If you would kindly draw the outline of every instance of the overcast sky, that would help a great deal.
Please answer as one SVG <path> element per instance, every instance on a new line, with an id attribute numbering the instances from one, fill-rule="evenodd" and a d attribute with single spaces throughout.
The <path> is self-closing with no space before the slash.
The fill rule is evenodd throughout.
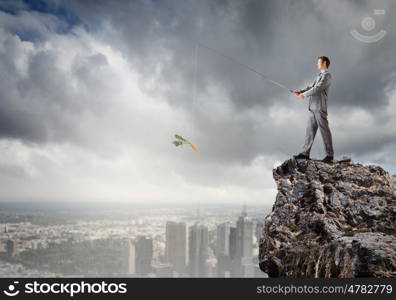
<path id="1" fill-rule="evenodd" d="M 308 101 L 299 99 L 228 59 L 197 45 L 197 42 L 217 50 L 267 75 L 292 89 L 301 89 L 317 76 L 316 57 L 322 55 L 330 56 L 333 81 L 330 90 L 328 109 L 336 159 L 345 155 L 362 164 L 378 164 L 391 173 L 396 173 L 396 48 L 395 23 L 396 5 L 394 1 L 317 1 L 205 0 L 75 1 L 34 1 L 0 0 L 0 201 L 16 201 L 37 200 L 45 201 L 206 202 L 272 204 L 275 200 L 276 186 L 272 178 L 272 168 L 302 150 L 308 115 Z M 188 147 L 175 147 L 172 143 L 174 134 L 180 134 L 197 145 L 199 153 Z M 321 158 L 326 155 L 319 131 L 310 156 Z M 351 35 L 353 29 L 374 42 L 366 42 Z M 387 34 L 376 42 L 372 40 L 382 31 Z"/>

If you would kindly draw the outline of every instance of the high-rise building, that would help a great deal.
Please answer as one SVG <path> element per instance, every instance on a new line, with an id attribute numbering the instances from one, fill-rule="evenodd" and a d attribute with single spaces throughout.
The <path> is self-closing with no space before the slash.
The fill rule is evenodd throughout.
<path id="1" fill-rule="evenodd" d="M 152 272 L 153 245 L 153 242 L 151 238 L 144 236 L 138 236 L 135 242 L 135 262 L 136 274 L 141 276 L 145 276 Z"/>
<path id="2" fill-rule="evenodd" d="M 230 269 L 230 262 L 231 264 L 230 255 L 230 236 L 231 228 L 229 223 L 222 223 L 217 226 L 216 235 L 216 247 L 217 269 L 217 277 L 226 277 Z"/>
<path id="3" fill-rule="evenodd" d="M 17 252 L 17 244 L 15 240 L 7 240 L 6 243 L 6 251 L 9 256 L 14 256 Z"/>
<path id="4" fill-rule="evenodd" d="M 217 226 L 216 243 L 216 254 L 217 256 L 222 255 L 229 255 L 230 234 L 230 227 L 229 223 L 222 223 Z"/>
<path id="5" fill-rule="evenodd" d="M 236 231 L 236 227 L 230 227 L 230 231 L 229 248 L 229 255 L 231 260 L 234 260 L 236 256 L 237 238 Z"/>
<path id="6" fill-rule="evenodd" d="M 229 277 L 226 275 L 229 275 L 231 268 L 231 260 L 229 255 L 221 254 L 221 253 L 216 257 L 217 259 L 217 277 L 222 277 L 220 278 Z"/>
<path id="7" fill-rule="evenodd" d="M 165 257 L 166 261 L 172 264 L 174 270 L 180 274 L 185 273 L 186 263 L 186 253 L 187 245 L 186 228 L 186 224 L 182 222 L 178 223 L 179 222 L 168 221 L 166 224 L 166 234 Z"/>
<path id="8" fill-rule="evenodd" d="M 189 227 L 189 260 L 188 265 L 189 273 L 191 277 L 207 277 L 208 273 L 207 270 L 207 263 L 209 247 L 208 232 L 208 228 L 196 222 L 193 226 Z"/>
<path id="9" fill-rule="evenodd" d="M 253 253 L 253 223 L 251 219 L 247 217 L 246 208 L 245 204 L 241 216 L 237 219 L 236 236 L 236 257 L 239 258 L 248 257 L 252 257 Z"/>
<path id="10" fill-rule="evenodd" d="M 231 236 L 230 243 L 231 248 L 231 242 L 235 244 L 235 253 L 232 257 L 231 264 L 231 277 L 246 277 L 252 273 L 251 268 L 250 262 L 253 256 L 253 223 L 251 219 L 247 215 L 246 208 L 246 204 L 244 204 L 242 213 L 241 214 L 237 221 L 236 227 L 234 236 Z"/>
<path id="11" fill-rule="evenodd" d="M 261 237 L 262 237 L 263 227 L 264 229 L 264 223 L 260 221 L 257 221 L 256 224 L 255 232 L 257 245 L 259 245 Z"/>
<path id="12" fill-rule="evenodd" d="M 132 240 L 128 240 L 128 274 L 136 274 L 136 260 L 135 245 Z"/>
<path id="13" fill-rule="evenodd" d="M 248 277 L 250 278 L 255 277 L 254 270 L 253 257 L 245 257 L 241 258 L 241 272 L 240 276 L 243 277 Z"/>

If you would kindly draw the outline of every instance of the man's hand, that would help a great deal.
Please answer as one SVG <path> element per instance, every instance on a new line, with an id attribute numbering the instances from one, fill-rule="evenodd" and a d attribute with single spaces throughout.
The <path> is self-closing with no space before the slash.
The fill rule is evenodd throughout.
<path id="1" fill-rule="evenodd" d="M 296 90 L 292 92 L 294 93 L 293 94 L 297 96 L 301 95 L 300 94 L 300 91 Z"/>
<path id="2" fill-rule="evenodd" d="M 304 99 L 305 98 L 303 94 L 298 90 L 294 90 L 296 91 L 293 91 L 293 94 L 298 97 L 302 99 Z"/>

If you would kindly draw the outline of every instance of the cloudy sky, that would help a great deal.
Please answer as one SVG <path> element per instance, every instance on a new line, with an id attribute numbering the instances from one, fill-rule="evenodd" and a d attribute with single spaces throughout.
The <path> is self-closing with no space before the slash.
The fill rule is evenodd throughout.
<path id="1" fill-rule="evenodd" d="M 52 0 L 42 1 L 0 0 L 0 201 L 45 201 L 204 202 L 273 204 L 276 188 L 272 175 L 272 168 L 302 150 L 308 114 L 308 103 L 267 82 L 251 71 L 197 44 L 206 45 L 240 61 L 293 89 L 303 88 L 314 79 L 318 72 L 315 65 L 318 54 L 330 56 L 333 81 L 330 91 L 329 118 L 336 158 L 350 155 L 355 162 L 380 165 L 396 175 L 396 95 L 395 22 L 396 6 L 394 1 L 314 1 L 209 0 L 67 1 Z M 186 137 L 196 144 L 200 151 L 196 152 L 188 147 L 176 147 L 171 143 L 175 133 Z M 318 132 L 311 155 L 320 158 L 325 156 L 322 138 Z M 366 37 L 366 41 L 351 34 L 353 29 Z M 380 32 L 387 34 L 374 42 Z"/>

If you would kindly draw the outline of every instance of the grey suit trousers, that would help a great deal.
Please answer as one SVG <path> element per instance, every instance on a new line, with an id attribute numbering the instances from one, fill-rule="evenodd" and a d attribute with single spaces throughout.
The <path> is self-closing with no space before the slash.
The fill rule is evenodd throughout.
<path id="1" fill-rule="evenodd" d="M 317 110 L 311 111 L 310 109 L 310 115 L 307 126 L 306 131 L 306 136 L 305 143 L 303 147 L 303 153 L 309 156 L 311 148 L 313 144 L 318 128 L 320 129 L 321 134 L 325 147 L 326 155 L 330 156 L 334 156 L 334 153 L 332 141 L 332 137 L 327 118 L 327 114 L 321 111 Z"/>

